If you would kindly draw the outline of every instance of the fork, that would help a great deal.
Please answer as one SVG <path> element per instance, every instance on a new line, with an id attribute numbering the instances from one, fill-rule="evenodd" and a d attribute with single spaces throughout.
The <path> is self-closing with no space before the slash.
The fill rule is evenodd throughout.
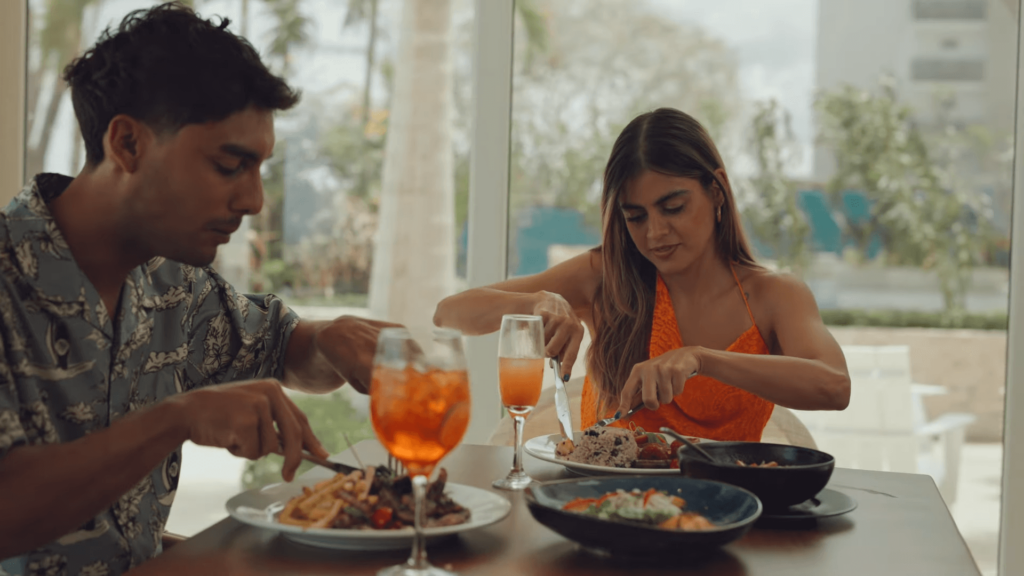
<path id="1" fill-rule="evenodd" d="M 631 416 L 646 406 L 642 402 L 623 415 L 619 411 L 611 417 L 600 420 L 595 424 L 595 427 L 603 427 L 622 418 L 625 418 Z M 698 375 L 696 369 L 686 378 L 691 378 Z"/>
<path id="2" fill-rule="evenodd" d="M 646 407 L 641 403 L 627 412 L 624 416 L 620 412 L 616 412 L 616 414 L 611 417 L 600 420 L 595 424 L 595 427 L 603 427 L 622 418 L 625 418 L 631 416 L 640 410 Z"/>
<path id="3" fill-rule="evenodd" d="M 391 473 L 393 478 L 398 478 L 405 475 L 406 471 L 404 466 L 401 461 L 396 458 L 389 453 L 388 456 L 388 468 Z"/>

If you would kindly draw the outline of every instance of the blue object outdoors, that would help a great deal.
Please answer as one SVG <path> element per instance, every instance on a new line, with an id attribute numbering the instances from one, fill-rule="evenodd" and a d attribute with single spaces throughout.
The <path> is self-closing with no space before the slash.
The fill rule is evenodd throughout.
<path id="1" fill-rule="evenodd" d="M 844 212 L 846 217 L 850 222 L 857 223 L 867 222 L 870 218 L 872 205 L 871 201 L 861 192 L 854 190 L 847 190 L 842 192 L 842 199 Z M 875 233 L 870 238 L 868 243 L 866 255 L 868 259 L 874 258 L 882 248 L 882 242 L 879 235 Z M 846 243 L 852 245 L 852 242 Z"/>
<path id="2" fill-rule="evenodd" d="M 798 192 L 799 204 L 807 217 L 811 228 L 812 250 L 819 252 L 830 252 L 841 254 L 844 248 L 854 243 L 848 239 L 844 242 L 840 226 L 834 219 L 829 201 L 820 190 L 806 190 Z M 870 217 L 871 203 L 862 192 L 851 190 L 842 192 L 842 212 L 849 221 L 856 223 L 867 221 Z M 882 248 L 881 237 L 874 233 L 868 245 L 867 258 L 874 258 Z"/>
<path id="3" fill-rule="evenodd" d="M 808 219 L 812 232 L 812 250 L 822 252 L 833 252 L 838 254 L 842 253 L 842 233 L 838 224 L 834 221 L 828 202 L 822 193 L 816 190 L 798 191 L 798 198 L 799 204 Z"/>
<path id="4" fill-rule="evenodd" d="M 600 242 L 600 230 L 586 224 L 582 213 L 573 209 L 539 206 L 531 206 L 522 209 L 516 214 L 513 228 L 510 232 L 510 246 L 508 267 L 510 276 L 520 276 L 542 272 L 549 267 L 548 250 L 551 244 L 597 246 Z M 807 217 L 811 228 L 811 246 L 813 251 L 841 254 L 845 246 L 852 245 L 852 241 L 843 239 L 840 227 L 833 217 L 829 201 L 820 190 L 804 190 L 798 192 L 799 205 Z M 854 222 L 863 221 L 870 217 L 871 203 L 863 193 L 851 190 L 843 192 L 841 209 L 846 218 Z M 464 265 L 468 239 L 467 226 L 463 225 L 458 251 L 460 275 L 464 275 Z M 755 237 L 750 237 L 753 247 L 762 257 L 775 258 L 773 251 Z M 870 241 L 867 257 L 874 257 L 882 247 L 881 238 L 876 234 Z"/>
<path id="5" fill-rule="evenodd" d="M 548 247 L 555 244 L 597 246 L 600 242 L 600 234 L 598 230 L 585 224 L 583 215 L 579 210 L 544 206 L 530 206 L 518 211 L 515 232 L 510 240 L 514 241 L 515 253 L 510 255 L 508 266 L 510 275 L 518 276 L 538 273 L 548 269 Z"/>

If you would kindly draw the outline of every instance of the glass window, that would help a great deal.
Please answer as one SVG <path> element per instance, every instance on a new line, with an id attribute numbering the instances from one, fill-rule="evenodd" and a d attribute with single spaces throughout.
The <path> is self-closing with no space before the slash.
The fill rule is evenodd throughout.
<path id="1" fill-rule="evenodd" d="M 984 574 L 995 574 L 1005 367 L 1012 140 L 1016 80 L 1017 17 L 1004 2 L 918 0 L 867 4 L 856 0 L 737 0 L 717 4 L 661 1 L 569 0 L 519 0 L 516 11 L 508 261 L 509 276 L 539 272 L 600 243 L 599 203 L 604 165 L 616 135 L 636 114 L 666 105 L 691 113 L 707 127 L 723 155 L 747 232 L 762 264 L 799 275 L 812 289 L 827 325 L 846 352 L 854 378 L 854 406 L 842 413 L 800 414 L 820 447 L 835 452 L 841 465 L 932 474 Z M 860 400 L 884 398 L 878 383 L 888 377 L 900 381 L 898 407 L 873 419 Z M 963 50 L 964 60 L 939 59 L 944 46 Z M 901 367 L 883 375 L 874 361 Z M 884 461 L 869 458 L 868 451 L 889 451 Z M 893 442 L 878 440 L 894 431 L 903 438 Z"/>
<path id="2" fill-rule="evenodd" d="M 305 319 L 330 319 L 346 314 L 387 318 L 421 330 L 430 324 L 436 302 L 461 287 L 465 273 L 464 229 L 467 215 L 471 52 L 473 2 L 466 0 L 434 3 L 432 10 L 409 16 L 420 4 L 389 0 L 192 0 L 201 15 L 230 17 L 230 30 L 249 39 L 273 70 L 303 92 L 299 106 L 275 117 L 276 146 L 273 157 L 263 166 L 265 201 L 262 213 L 248 218 L 213 264 L 240 292 L 276 292 Z M 84 164 L 84 151 L 68 92 L 58 75 L 64 66 L 91 45 L 105 27 L 117 24 L 127 12 L 157 4 L 150 0 L 61 1 L 29 0 L 30 18 L 26 153 L 27 175 L 48 171 L 76 175 Z M 223 502 L 241 488 L 279 480 L 279 462 L 269 458 L 250 464 L 225 452 L 187 444 L 183 475 L 169 531 L 190 534 L 222 516 Z M 367 418 L 367 398 L 347 388 L 327 396 L 293 395 L 329 451 L 346 450 L 344 432 L 354 443 L 373 434 Z M 391 286 L 417 286 L 417 290 L 390 291 Z"/>
<path id="3" fill-rule="evenodd" d="M 919 20 L 985 20 L 987 11 L 985 0 L 913 0 L 913 13 L 915 18 Z"/>
<path id="4" fill-rule="evenodd" d="M 928 58 L 917 58 L 911 62 L 911 79 L 917 81 L 982 81 L 984 77 L 984 61 L 974 60 Z"/>

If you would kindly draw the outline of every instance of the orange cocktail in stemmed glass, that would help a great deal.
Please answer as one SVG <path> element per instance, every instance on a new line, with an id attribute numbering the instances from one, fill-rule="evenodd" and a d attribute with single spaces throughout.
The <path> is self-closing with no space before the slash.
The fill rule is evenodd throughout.
<path id="1" fill-rule="evenodd" d="M 498 489 L 521 490 L 533 481 L 522 467 L 522 435 L 525 418 L 537 405 L 542 388 L 544 365 L 544 335 L 543 322 L 541 316 L 521 315 L 503 315 L 499 337 L 499 383 L 502 403 L 513 419 L 515 436 L 515 451 L 512 470 L 505 478 L 494 481 L 492 485 Z"/>
<path id="2" fill-rule="evenodd" d="M 379 575 L 439 576 L 453 574 L 433 566 L 427 561 L 422 530 L 423 524 L 425 488 L 429 477 L 440 460 L 459 444 L 468 426 L 470 410 L 470 395 L 466 364 L 460 332 L 449 329 L 435 329 L 429 346 L 421 348 L 405 328 L 385 328 L 379 334 L 370 394 L 371 421 L 378 438 L 388 452 L 404 464 L 411 478 L 415 503 L 415 531 L 412 552 L 407 563 L 382 570 Z"/>

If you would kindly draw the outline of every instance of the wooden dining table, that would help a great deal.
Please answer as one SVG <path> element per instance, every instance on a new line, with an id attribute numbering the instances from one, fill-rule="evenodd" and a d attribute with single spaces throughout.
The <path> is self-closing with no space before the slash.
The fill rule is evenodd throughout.
<path id="1" fill-rule="evenodd" d="M 642 562 L 596 556 L 534 520 L 521 492 L 494 491 L 510 499 L 512 511 L 504 520 L 427 547 L 431 563 L 467 575 L 619 575 L 640 576 L 665 574 L 777 576 L 880 576 L 889 575 L 970 576 L 981 575 L 931 477 L 924 475 L 868 471 L 836 468 L 828 487 L 853 497 L 859 505 L 853 512 L 796 527 L 780 528 L 755 527 L 742 538 L 697 561 L 671 557 Z M 167 551 L 149 563 L 173 565 L 174 561 L 225 552 L 244 559 L 261 574 L 375 574 L 378 569 L 405 561 L 409 551 L 365 552 L 325 549 L 292 542 L 275 531 L 257 528 L 228 517 Z M 491 482 L 509 472 L 513 454 L 509 447 L 463 444 L 441 461 L 452 482 L 491 490 Z M 564 467 L 525 456 L 526 469 L 537 482 L 573 477 Z M 356 444 L 355 451 L 366 465 L 386 462 L 386 452 L 375 439 Z M 351 450 L 332 458 L 343 463 L 358 464 Z M 319 479 L 330 472 L 317 468 L 306 474 Z"/>

